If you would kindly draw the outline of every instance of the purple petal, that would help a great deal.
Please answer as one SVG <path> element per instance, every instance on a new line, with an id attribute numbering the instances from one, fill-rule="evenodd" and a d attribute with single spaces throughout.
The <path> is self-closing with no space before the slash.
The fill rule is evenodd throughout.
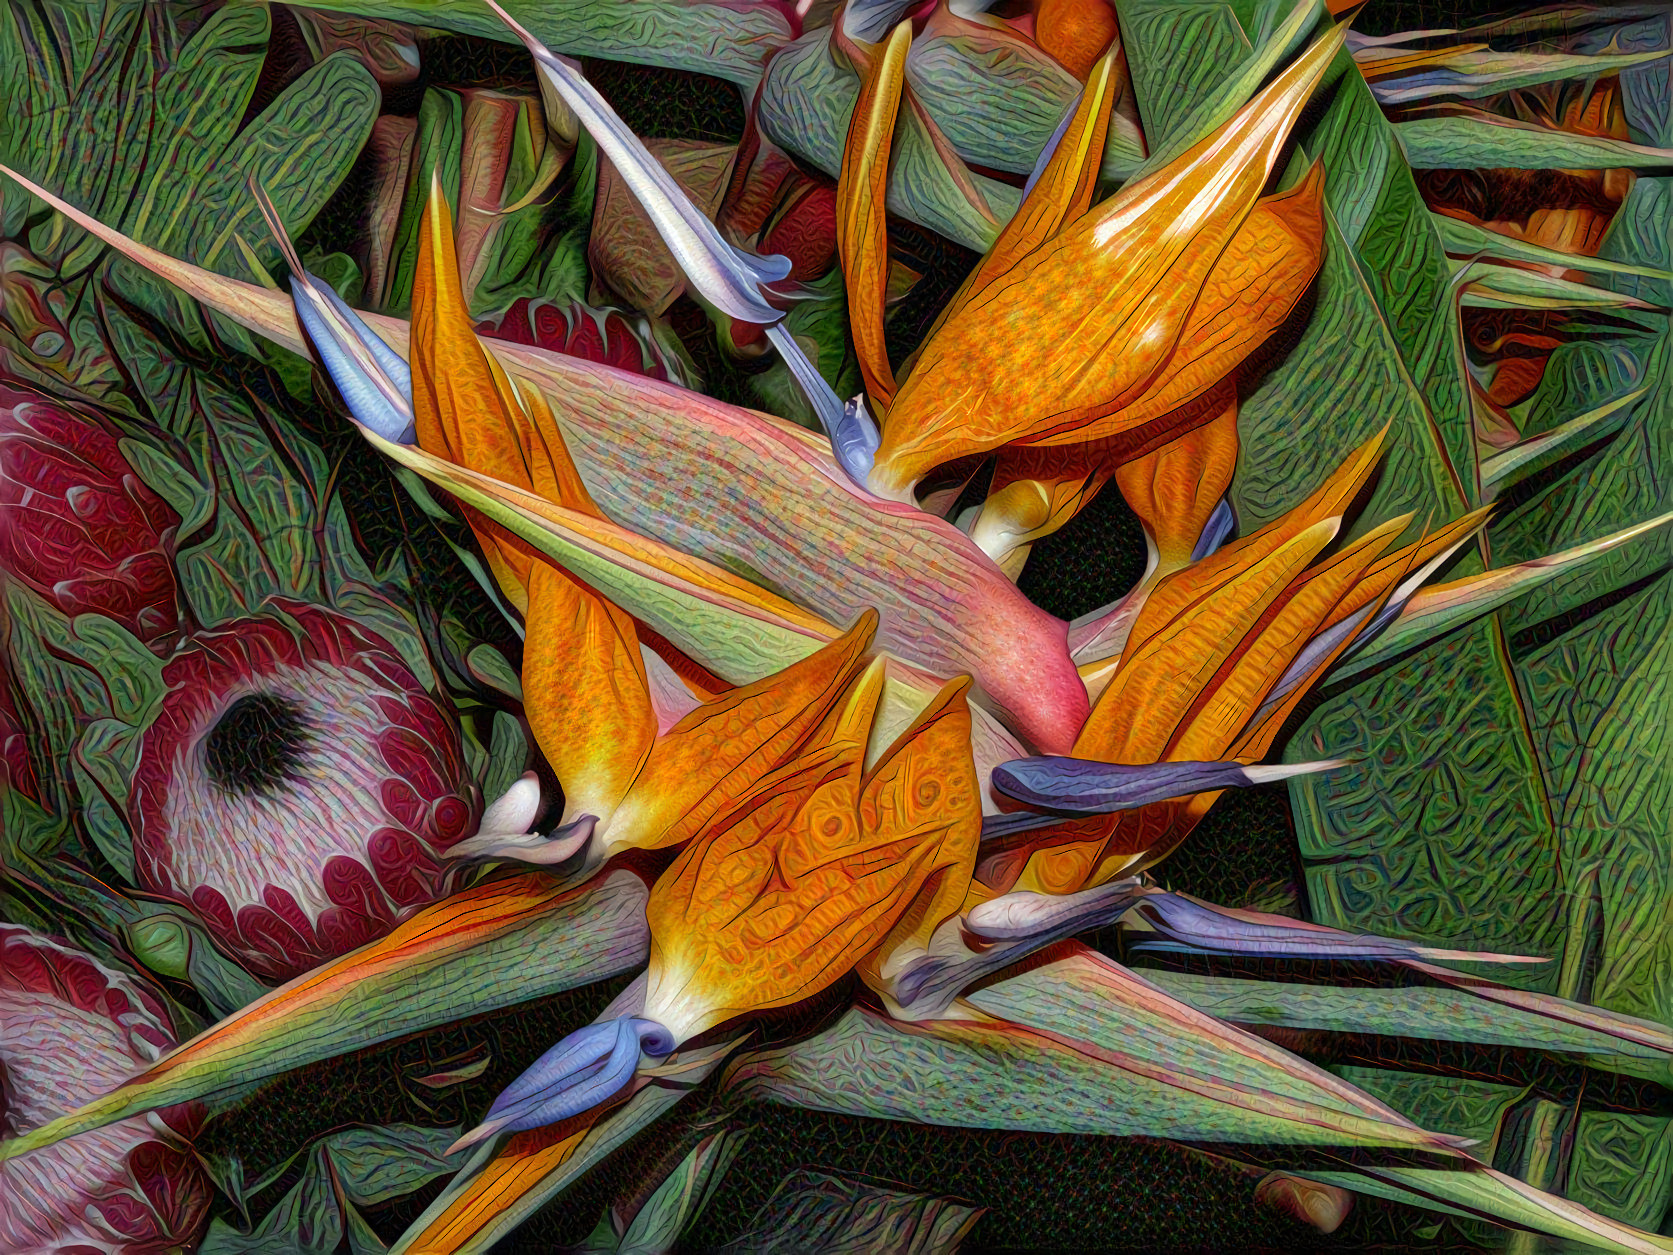
<path id="1" fill-rule="evenodd" d="M 497 1098 L 491 1106 L 485 1123 L 507 1130 L 523 1130 L 550 1124 L 587 1110 L 610 1097 L 630 1081 L 638 1066 L 642 1048 L 652 1054 L 666 1054 L 673 1046 L 671 1035 L 659 1024 L 632 1016 L 594 1024 L 570 1034 L 545 1054 Z"/>
<path id="2" fill-rule="evenodd" d="M 1010 761 L 995 769 L 992 778 L 994 788 L 1008 798 L 1055 816 L 1086 816 L 1134 809 L 1162 801 L 1230 787 L 1242 787 L 1324 770 L 1339 764 L 1335 760 L 1286 766 L 1258 767 L 1231 761 L 1207 762 L 1177 762 L 1137 765 L 1114 764 L 1059 756 L 1044 756 Z M 1005 828 L 1009 831 L 1027 830 L 1038 823 Z M 984 824 L 984 837 L 1001 834 Z"/>
<path id="3" fill-rule="evenodd" d="M 1236 518 L 1229 501 L 1223 497 L 1213 511 L 1192 552 L 1191 561 L 1196 562 L 1213 555 L 1225 542 L 1236 528 Z"/>
<path id="4" fill-rule="evenodd" d="M 1444 952 L 1405 940 L 1365 934 L 1352 934 L 1275 916 L 1224 910 L 1170 892 L 1149 893 L 1135 909 L 1157 933 L 1159 939 L 1140 942 L 1137 948 L 1251 957 L 1391 961 L 1439 957 L 1481 962 L 1542 962 L 1546 959 L 1481 952 Z"/>

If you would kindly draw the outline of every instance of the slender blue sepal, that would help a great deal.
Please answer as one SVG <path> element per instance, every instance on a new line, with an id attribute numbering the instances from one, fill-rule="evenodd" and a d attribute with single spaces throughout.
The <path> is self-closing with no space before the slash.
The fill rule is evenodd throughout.
<path id="1" fill-rule="evenodd" d="M 1222 498 L 1216 506 L 1197 541 L 1191 556 L 1191 562 L 1198 562 L 1218 551 L 1235 530 L 1236 518 L 1232 507 L 1226 498 Z"/>
<path id="2" fill-rule="evenodd" d="M 1233 761 L 1193 761 L 1132 765 L 1116 764 L 1059 756 L 1045 756 L 1008 761 L 993 770 L 993 788 L 1008 798 L 1052 816 L 1071 817 L 1098 815 L 1135 809 L 1166 800 L 1233 787 L 1245 787 L 1327 769 L 1338 764 L 1334 761 L 1274 766 L 1253 766 Z M 995 823 L 993 835 L 1000 835 L 1002 825 Z M 984 821 L 984 839 L 990 836 L 988 823 Z M 1013 825 L 1011 831 L 1027 830 Z"/>
<path id="3" fill-rule="evenodd" d="M 629 1016 L 591 1025 L 570 1034 L 542 1056 L 492 1103 L 484 1123 L 506 1130 L 520 1130 L 544 1126 L 588 1110 L 614 1095 L 631 1080 L 639 1065 L 641 1053 L 664 1055 L 673 1049 L 672 1035 L 662 1025 L 639 1017 Z"/>

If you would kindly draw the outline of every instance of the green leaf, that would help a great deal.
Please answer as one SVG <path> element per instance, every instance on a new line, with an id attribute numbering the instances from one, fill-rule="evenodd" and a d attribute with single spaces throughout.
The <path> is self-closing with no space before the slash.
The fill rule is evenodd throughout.
<path id="1" fill-rule="evenodd" d="M 1440 1143 L 1384 1107 L 1296 1057 L 1187 1007 L 1104 957 L 1077 948 L 1058 960 L 966 995 L 973 1006 L 1009 1024 L 951 1021 L 900 1023 L 858 1007 L 815 1038 L 746 1055 L 731 1068 L 728 1084 L 739 1096 L 853 1115 L 960 1127 L 1297 1145 L 1442 1147 Z"/>
<path id="2" fill-rule="evenodd" d="M 887 1250 L 895 1255 L 953 1255 L 986 1210 L 953 1199 L 907 1193 L 803 1169 L 789 1173 L 758 1212 L 745 1235 L 719 1249 L 726 1255 L 796 1255 L 813 1250 L 829 1255 L 866 1255 Z"/>
<path id="3" fill-rule="evenodd" d="M 1600 1213 L 1640 1228 L 1655 1229 L 1661 1225 L 1673 1179 L 1673 1120 L 1660 1116 L 1587 1109 L 1579 1114 L 1569 1166 L 1568 1197 Z"/>
<path id="4" fill-rule="evenodd" d="M 1608 55 L 1583 55 L 1486 51 L 1462 46 L 1446 62 L 1433 62 L 1377 80 L 1373 89 L 1379 101 L 1386 105 L 1406 104 L 1443 95 L 1470 99 L 1488 97 L 1543 84 L 1577 78 L 1597 78 L 1619 73 L 1666 56 L 1665 52 L 1645 52 Z M 1361 63 L 1368 72 L 1374 70 L 1375 60 Z"/>
<path id="5" fill-rule="evenodd" d="M 1373 1095 L 1421 1125 L 1477 1141 L 1476 1156 L 1491 1161 L 1504 1118 L 1510 1107 L 1529 1093 L 1529 1087 L 1499 1084 L 1466 1077 L 1425 1075 L 1368 1067 L 1346 1066 L 1333 1069 L 1345 1080 Z"/>
<path id="6" fill-rule="evenodd" d="M 1491 231 L 1444 214 L 1436 213 L 1431 216 L 1448 252 L 1459 257 L 1484 257 L 1509 261 L 1523 261 L 1596 273 L 1636 275 L 1673 282 L 1673 271 L 1600 257 L 1590 257 L 1562 252 Z"/>
<path id="7" fill-rule="evenodd" d="M 384 292 L 378 295 L 377 308 L 404 312 L 410 304 L 420 241 L 420 226 L 433 177 L 438 181 L 456 220 L 458 205 L 464 110 L 463 98 L 458 92 L 431 87 L 424 92 L 418 115 L 418 128 L 388 267 L 388 277 Z"/>
<path id="8" fill-rule="evenodd" d="M 1144 977 L 1172 996 L 1217 1018 L 1238 1024 L 1460 1042 L 1579 1055 L 1595 1066 L 1632 1072 L 1637 1075 L 1673 1075 L 1673 1049 L 1664 1049 L 1520 1007 L 1477 998 L 1465 988 L 1419 986 L 1368 988 L 1275 982 L 1147 970 Z M 1416 1122 L 1451 1133 L 1446 1125 Z M 1399 1103 L 1389 1103 L 1411 1116 Z"/>
<path id="9" fill-rule="evenodd" d="M 1194 111 L 1213 96 L 1223 81 L 1254 56 L 1254 49 L 1230 4 L 1214 1 L 1181 4 L 1176 0 L 1117 0 L 1116 8 L 1145 135 L 1152 152 L 1168 148 L 1186 129 Z"/>
<path id="10" fill-rule="evenodd" d="M 1488 168 L 1600 170 L 1614 168 L 1657 170 L 1673 166 L 1673 150 L 1644 146 L 1610 138 L 1575 134 L 1502 119 L 1462 117 L 1420 118 L 1396 124 L 1395 130 L 1410 166 L 1419 169 L 1471 169 Z"/>
<path id="11" fill-rule="evenodd" d="M 343 1213 L 334 1189 L 324 1147 L 317 1147 L 310 1155 L 302 1177 L 250 1231 L 239 1231 L 216 1216 L 212 1221 L 198 1249 L 200 1255 L 334 1255 L 344 1237 Z"/>
<path id="12" fill-rule="evenodd" d="M 513 0 L 501 6 L 554 53 L 670 68 L 721 77 L 750 93 L 760 79 L 764 63 L 790 38 L 786 19 L 772 6 L 740 6 L 689 0 Z M 331 0 L 334 11 L 410 23 L 510 43 L 519 42 L 490 10 L 472 0 Z"/>
<path id="13" fill-rule="evenodd" d="M 614 1248 L 620 1255 L 655 1255 L 676 1249 L 680 1237 L 695 1223 L 748 1136 L 744 1131 L 724 1129 L 702 1140 L 674 1169 L 639 1210 Z"/>
<path id="14" fill-rule="evenodd" d="M 183 238 L 187 257 L 206 268 L 235 271 L 241 264 L 231 236 L 240 235 L 269 267 L 278 263 L 278 250 L 248 189 L 247 180 L 253 177 L 267 192 L 293 239 L 304 231 L 346 175 L 369 135 L 382 100 L 379 87 L 364 66 L 347 51 L 327 57 L 300 76 L 235 140 L 207 178 L 193 187 L 194 210 Z"/>
<path id="15" fill-rule="evenodd" d="M 446 1155 L 447 1147 L 461 1134 L 462 1127 L 438 1129 L 405 1124 L 382 1126 L 358 1126 L 336 1132 L 323 1139 L 322 1146 L 330 1156 L 338 1181 L 349 1200 L 359 1207 L 372 1207 L 405 1195 L 439 1175 L 456 1171 L 464 1160 L 464 1154 Z"/>
<path id="16" fill-rule="evenodd" d="M 475 887 L 417 913 L 388 936 L 302 976 L 192 1040 L 126 1084 L 71 1113 L 0 1146 L 0 1161 L 139 1112 L 237 1090 L 294 1068 L 460 1019 L 557 993 L 612 976 L 642 964 L 649 944 L 644 919 L 645 885 L 637 876 L 618 870 L 567 892 L 537 874 Z"/>

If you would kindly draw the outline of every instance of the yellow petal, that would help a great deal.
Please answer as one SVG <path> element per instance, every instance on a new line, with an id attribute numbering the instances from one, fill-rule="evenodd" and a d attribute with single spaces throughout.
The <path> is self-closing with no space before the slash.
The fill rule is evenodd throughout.
<path id="1" fill-rule="evenodd" d="M 870 484 L 879 494 L 901 499 L 928 470 L 956 458 L 1074 430 L 1132 404 L 1153 384 L 1174 350 L 1208 274 L 1255 204 L 1289 129 L 1344 38 L 1339 28 L 1320 40 L 1233 118 L 1164 169 L 1124 189 L 1034 250 L 987 286 L 980 299 L 951 316 L 925 348 L 889 412 Z"/>
<path id="2" fill-rule="evenodd" d="M 888 358 L 884 325 L 888 280 L 888 246 L 885 207 L 891 142 L 904 85 L 906 56 L 912 40 L 911 21 L 902 21 L 894 28 L 880 54 L 870 60 L 850 122 L 837 190 L 837 244 L 845 280 L 852 337 L 868 396 L 881 414 L 895 394 L 895 380 Z"/>
<path id="3" fill-rule="evenodd" d="M 853 682 L 877 626 L 876 612 L 868 611 L 840 638 L 799 662 L 763 680 L 734 689 L 696 707 L 656 742 L 626 797 L 598 832 L 605 849 L 611 853 L 626 848 L 663 848 L 689 841 L 723 810 L 738 801 L 823 721 Z"/>

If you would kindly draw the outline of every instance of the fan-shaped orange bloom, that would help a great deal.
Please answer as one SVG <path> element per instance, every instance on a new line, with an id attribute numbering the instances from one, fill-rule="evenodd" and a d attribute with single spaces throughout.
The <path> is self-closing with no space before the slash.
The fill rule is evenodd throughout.
<path id="1" fill-rule="evenodd" d="M 877 661 L 865 672 L 790 762 L 764 778 L 686 848 L 653 888 L 646 911 L 653 938 L 644 1016 L 669 1028 L 677 1042 L 749 1012 L 795 1003 L 833 984 L 872 951 L 927 934 L 958 910 L 968 883 L 981 825 L 979 793 L 969 748 L 968 679 L 949 682 L 869 771 L 864 768 L 865 751 L 881 691 L 883 665 Z"/>

